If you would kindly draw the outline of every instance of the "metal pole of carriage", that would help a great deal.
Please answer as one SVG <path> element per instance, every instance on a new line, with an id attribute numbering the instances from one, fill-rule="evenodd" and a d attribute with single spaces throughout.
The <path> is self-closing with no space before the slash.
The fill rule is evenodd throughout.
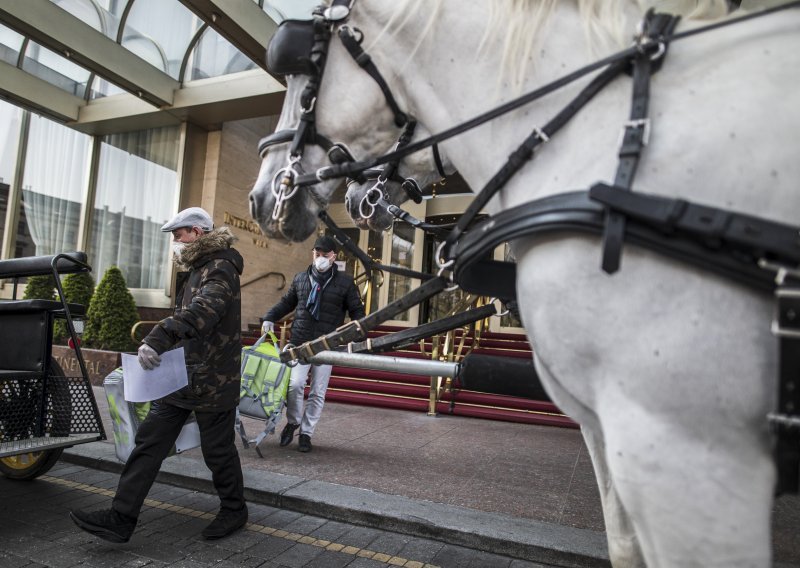
<path id="1" fill-rule="evenodd" d="M 374 370 L 406 373 L 416 375 L 450 377 L 456 377 L 459 372 L 460 364 L 453 362 L 433 361 L 391 356 L 341 352 L 337 351 L 324 351 L 307 358 L 305 362 L 313 364 L 323 364 Z"/>

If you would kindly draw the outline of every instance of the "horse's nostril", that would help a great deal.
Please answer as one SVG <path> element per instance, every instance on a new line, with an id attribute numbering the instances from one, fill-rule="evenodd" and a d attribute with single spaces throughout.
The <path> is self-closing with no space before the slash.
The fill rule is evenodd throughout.
<path id="1" fill-rule="evenodd" d="M 249 197 L 249 206 L 250 214 L 254 219 L 258 219 L 258 211 L 257 200 L 254 194 L 250 192 Z"/>

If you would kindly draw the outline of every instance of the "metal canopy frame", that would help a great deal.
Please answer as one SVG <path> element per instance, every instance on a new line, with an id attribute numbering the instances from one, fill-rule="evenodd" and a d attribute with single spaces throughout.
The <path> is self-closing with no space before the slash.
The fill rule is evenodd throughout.
<path id="1" fill-rule="evenodd" d="M 278 111 L 285 91 L 283 85 L 264 70 L 266 47 L 277 26 L 258 2 L 238 0 L 177 0 L 204 22 L 188 43 L 181 67 L 183 72 L 192 51 L 197 47 L 200 37 L 211 28 L 257 65 L 258 69 L 182 84 L 183 73 L 176 79 L 140 58 L 121 44 L 127 18 L 136 0 L 127 0 L 121 15 L 116 41 L 48 0 L 0 0 L 0 23 L 25 37 L 16 66 L 0 61 L 0 96 L 15 104 L 85 133 L 95 135 L 176 124 L 186 120 L 203 127 L 215 128 L 224 121 L 258 117 Z M 22 69 L 23 56 L 28 42 L 35 42 L 89 71 L 90 75 L 83 97 L 73 95 Z M 90 99 L 90 87 L 99 77 L 130 93 Z"/>
<path id="2" fill-rule="evenodd" d="M 250 1 L 244 2 L 240 0 L 181 0 L 179 1 L 265 71 L 266 63 L 265 54 L 268 43 L 277 28 L 277 24 L 254 2 Z"/>
<path id="3" fill-rule="evenodd" d="M 16 0 L 0 0 L 0 20 L 10 28 L 115 84 L 127 91 L 158 107 L 171 105 L 174 97 L 174 92 L 179 86 L 179 82 L 146 62 L 103 34 L 49 1 L 38 1 L 20 2 Z"/>

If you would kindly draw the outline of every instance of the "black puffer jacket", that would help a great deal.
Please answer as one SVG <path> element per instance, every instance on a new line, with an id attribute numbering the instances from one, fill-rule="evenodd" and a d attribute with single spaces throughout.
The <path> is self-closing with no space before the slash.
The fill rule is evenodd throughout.
<path id="1" fill-rule="evenodd" d="M 295 309 L 295 314 L 292 326 L 291 344 L 298 345 L 317 338 L 334 330 L 343 324 L 346 312 L 352 320 L 365 317 L 365 310 L 352 277 L 347 274 L 338 271 L 338 266 L 334 264 L 331 268 L 334 272 L 332 278 L 323 289 L 318 321 L 314 318 L 306 306 L 312 287 L 311 267 L 296 274 L 288 292 L 263 316 L 266 321 L 277 322 Z"/>
<path id="2" fill-rule="evenodd" d="M 243 258 L 231 245 L 235 238 L 227 227 L 222 227 L 202 236 L 186 246 L 181 255 L 182 265 L 190 270 L 180 273 L 174 314 L 160 322 L 143 341 L 160 353 L 183 346 L 189 375 L 189 385 L 165 398 L 166 402 L 181 407 L 201 411 L 218 412 L 233 409 L 238 404 L 240 388 L 241 331 L 241 298 L 239 277 L 243 269 Z"/>

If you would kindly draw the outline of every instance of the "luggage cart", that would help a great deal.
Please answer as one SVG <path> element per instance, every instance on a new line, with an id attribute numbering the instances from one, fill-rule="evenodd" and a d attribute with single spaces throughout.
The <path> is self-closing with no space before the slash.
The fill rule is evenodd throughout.
<path id="1" fill-rule="evenodd" d="M 57 462 L 64 448 L 83 443 L 107 439 L 80 347 L 76 327 L 86 310 L 85 306 L 66 303 L 59 275 L 92 270 L 83 251 L 0 261 L 0 279 L 13 279 L 13 296 L 11 300 L 0 300 L 0 473 L 12 479 L 32 479 L 45 473 Z M 82 376 L 67 376 L 52 355 L 53 324 L 56 319 L 65 319 L 67 327 Z M 59 300 L 17 300 L 18 280 L 23 277 L 53 274 Z"/>

